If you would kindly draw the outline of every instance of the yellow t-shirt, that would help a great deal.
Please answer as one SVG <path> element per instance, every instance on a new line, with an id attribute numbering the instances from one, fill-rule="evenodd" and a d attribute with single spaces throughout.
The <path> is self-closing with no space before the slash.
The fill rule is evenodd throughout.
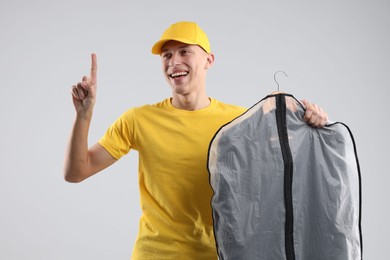
<path id="1" fill-rule="evenodd" d="M 244 112 L 244 108 L 223 103 L 213 99 L 208 107 L 194 111 L 181 110 L 173 107 L 169 98 L 159 103 L 130 109 L 121 116 L 107 131 L 99 142 L 112 156 L 118 159 L 133 149 L 139 151 L 139 180 L 142 215 L 139 226 L 139 232 L 133 252 L 132 259 L 136 260 L 157 259 L 185 259 L 208 260 L 217 259 L 213 229 L 211 204 L 212 190 L 209 183 L 209 176 L 207 170 L 207 157 L 209 144 L 216 131 L 224 124 L 230 121 Z"/>

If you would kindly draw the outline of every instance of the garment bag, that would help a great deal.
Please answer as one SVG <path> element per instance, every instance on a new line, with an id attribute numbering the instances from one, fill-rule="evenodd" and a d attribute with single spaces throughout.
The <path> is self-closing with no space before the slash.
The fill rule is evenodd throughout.
<path id="1" fill-rule="evenodd" d="M 212 140 L 209 147 L 208 166 L 211 186 L 214 192 L 211 203 L 214 222 L 214 230 L 219 260 L 258 260 L 353 260 L 362 259 L 361 210 L 361 185 L 359 165 L 353 135 L 344 123 L 330 123 L 322 128 L 313 128 L 303 121 L 304 107 L 290 94 L 275 94 L 266 97 L 231 122 L 221 127 Z"/>

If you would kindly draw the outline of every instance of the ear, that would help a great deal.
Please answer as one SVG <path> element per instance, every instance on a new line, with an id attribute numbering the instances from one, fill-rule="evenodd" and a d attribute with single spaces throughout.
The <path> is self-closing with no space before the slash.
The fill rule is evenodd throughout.
<path id="1" fill-rule="evenodd" d="M 210 53 L 208 55 L 207 53 L 207 58 L 206 63 L 204 68 L 207 69 L 208 69 L 213 65 L 214 61 L 214 54 Z"/>

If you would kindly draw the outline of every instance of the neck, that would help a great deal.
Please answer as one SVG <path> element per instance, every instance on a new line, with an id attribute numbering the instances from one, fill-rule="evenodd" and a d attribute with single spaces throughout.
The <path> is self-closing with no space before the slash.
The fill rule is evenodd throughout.
<path id="1" fill-rule="evenodd" d="M 171 100 L 172 106 L 179 109 L 188 110 L 192 111 L 202 109 L 210 105 L 210 99 L 205 94 L 203 95 L 173 95 L 172 99 Z"/>

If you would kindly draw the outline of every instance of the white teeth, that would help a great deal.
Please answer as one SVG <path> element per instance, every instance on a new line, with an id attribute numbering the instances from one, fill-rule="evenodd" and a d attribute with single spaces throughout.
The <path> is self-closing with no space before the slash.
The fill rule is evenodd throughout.
<path id="1" fill-rule="evenodd" d="M 177 73 L 173 73 L 170 75 L 173 79 L 175 77 L 184 76 L 188 74 L 187 72 L 175 72 Z"/>

